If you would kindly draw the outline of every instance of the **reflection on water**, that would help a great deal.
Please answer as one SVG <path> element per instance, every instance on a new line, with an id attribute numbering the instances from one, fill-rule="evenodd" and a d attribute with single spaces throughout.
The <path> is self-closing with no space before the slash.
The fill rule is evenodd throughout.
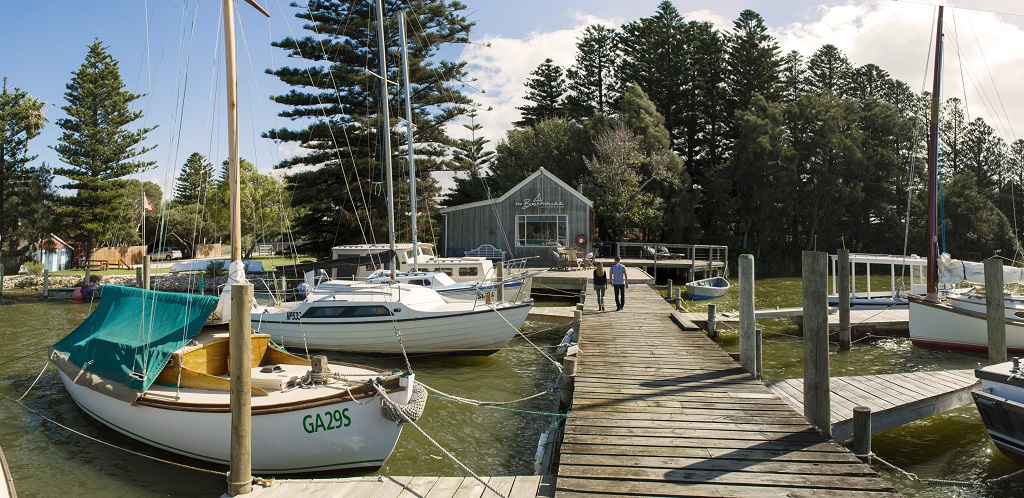
<path id="1" fill-rule="evenodd" d="M 5 292 L 0 307 L 0 321 L 4 326 L 4 349 L 0 350 L 0 394 L 8 399 L 0 399 L 0 445 L 7 456 L 19 496 L 210 496 L 217 496 L 227 490 L 223 477 L 167 465 L 136 456 L 87 438 L 92 437 L 130 450 L 189 465 L 224 472 L 226 468 L 158 451 L 113 432 L 85 415 L 73 403 L 50 366 L 23 402 L 38 415 L 14 403 L 30 386 L 45 363 L 46 348 L 79 324 L 88 313 L 89 305 L 58 301 L 41 301 L 30 295 Z M 520 475 L 533 473 L 533 458 L 539 436 L 553 422 L 548 413 L 557 399 L 551 393 L 507 409 L 475 407 L 431 396 L 418 426 L 479 475 Z M 502 401 L 516 399 L 548 390 L 559 376 L 553 364 L 521 337 L 499 352 L 488 357 L 446 356 L 415 357 L 410 360 L 419 380 L 436 389 L 452 395 L 484 401 Z M 413 427 L 406 427 L 391 458 L 379 472 L 386 475 L 466 475 Z M 547 325 L 527 323 L 529 338 L 550 355 L 562 334 L 555 331 L 543 332 Z M 399 358 L 356 357 L 329 352 L 328 357 L 385 368 L 405 368 L 405 361 Z M 42 416 L 82 432 L 83 436 L 66 431 Z M 332 473 L 315 477 L 340 477 L 354 474 Z"/>
<path id="2" fill-rule="evenodd" d="M 222 477 L 153 462 L 68 432 L 8 400 L 0 403 L 0 445 L 6 451 L 20 496 L 216 496 L 227 488 Z M 507 409 L 474 407 L 431 396 L 419 426 L 480 475 L 531 474 L 538 437 L 553 420 L 540 412 L 549 412 L 556 400 L 549 395 Z M 994 449 L 974 407 L 967 406 L 874 436 L 874 451 L 882 458 L 923 478 L 978 482 L 994 479 L 1022 468 Z M 523 339 L 489 357 L 418 357 L 410 359 L 419 380 L 443 392 L 476 400 L 493 401 L 516 399 L 549 389 L 559 374 L 554 366 Z M 0 321 L 4 326 L 5 349 L 0 350 L 0 394 L 16 398 L 28 389 L 45 362 L 45 348 L 83 320 L 89 305 L 39 301 L 31 296 L 5 293 L 0 309 Z M 886 338 L 858 343 L 850 352 L 830 351 L 830 369 L 833 376 L 972 368 L 982 365 L 986 355 L 922 349 L 912 346 L 908 339 Z M 139 452 L 205 468 L 211 464 L 179 458 L 124 438 L 88 418 L 73 404 L 50 367 L 24 401 L 27 406 L 52 419 L 98 439 Z M 466 475 L 419 432 L 407 426 L 394 453 L 380 472 L 387 475 Z M 802 348 L 795 326 L 786 319 L 759 322 L 764 331 L 764 376 L 774 379 L 802 376 Z M 981 496 L 1020 496 L 1024 491 L 1024 476 L 1003 482 L 995 487 L 954 488 L 915 484 L 890 472 L 881 473 L 904 494 L 917 497 Z M 756 282 L 757 308 L 800 306 L 799 279 L 767 279 Z M 404 360 L 349 356 L 331 353 L 329 357 L 390 368 L 405 368 Z M 738 289 L 735 281 L 729 294 L 714 301 L 721 311 L 735 310 Z M 721 326 L 721 344 L 727 351 L 738 351 L 736 330 Z M 557 333 L 543 333 L 530 338 L 549 353 L 560 337 Z M 706 302 L 684 302 L 691 311 L 706 311 Z M 529 324 L 536 331 L 545 325 Z"/>

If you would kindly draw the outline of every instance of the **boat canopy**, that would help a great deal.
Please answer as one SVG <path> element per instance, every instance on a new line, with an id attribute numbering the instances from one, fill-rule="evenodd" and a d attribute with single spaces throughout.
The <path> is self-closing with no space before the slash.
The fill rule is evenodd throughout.
<path id="1" fill-rule="evenodd" d="M 946 284 L 954 284 L 966 281 L 973 284 L 985 285 L 984 262 L 964 261 L 952 258 L 946 253 L 942 253 L 938 260 L 939 282 Z M 1003 284 L 1024 284 L 1024 268 L 1003 265 Z"/>
<path id="2" fill-rule="evenodd" d="M 166 364 L 171 354 L 196 336 L 217 304 L 218 297 L 146 290 L 106 285 L 97 309 L 78 327 L 54 345 L 53 349 L 67 355 L 69 363 L 111 381 L 120 383 L 132 389 L 147 390 Z"/>

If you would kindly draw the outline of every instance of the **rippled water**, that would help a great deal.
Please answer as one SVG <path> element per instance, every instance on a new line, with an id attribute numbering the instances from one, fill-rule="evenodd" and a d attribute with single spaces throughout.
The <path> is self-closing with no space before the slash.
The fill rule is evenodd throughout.
<path id="1" fill-rule="evenodd" d="M 217 496 L 225 490 L 224 478 L 154 462 L 76 435 L 40 417 L 46 417 L 123 448 L 205 468 L 211 465 L 156 451 L 121 436 L 88 418 L 71 402 L 51 366 L 23 401 L 41 415 L 33 414 L 8 399 L 0 401 L 0 439 L 21 496 Z M 431 397 L 419 426 L 480 475 L 532 474 L 538 436 L 553 422 L 548 413 L 555 401 L 550 395 L 507 409 L 473 407 Z M 874 436 L 873 451 L 886 460 L 923 478 L 984 482 L 1020 470 L 1020 466 L 998 452 L 991 443 L 974 406 L 967 406 Z M 421 357 L 411 359 L 419 380 L 443 392 L 479 400 L 512 400 L 548 389 L 557 378 L 556 368 L 525 340 L 520 339 L 491 357 Z M 0 351 L 0 395 L 15 399 L 28 389 L 45 363 L 45 348 L 83 320 L 89 306 L 59 301 L 42 302 L 30 296 L 5 293 L 0 309 L 0 323 L 4 328 L 5 348 Z M 849 353 L 832 348 L 830 368 L 833 376 L 979 367 L 986 360 L 984 355 L 914 348 L 907 339 L 888 338 L 857 343 Z M 407 426 L 392 457 L 379 472 L 388 475 L 466 475 L 421 434 Z M 765 330 L 763 363 L 767 379 L 802 377 L 802 346 L 787 319 L 760 323 Z M 919 497 L 980 496 L 1021 496 L 1024 492 L 1024 476 L 989 487 L 954 488 L 919 485 L 890 472 L 881 473 L 905 495 Z M 756 282 L 757 308 L 800 306 L 800 288 L 798 279 L 767 279 Z M 562 334 L 547 331 L 530 337 L 548 353 Z M 356 358 L 355 361 L 383 367 L 405 368 L 402 359 Z M 737 351 L 737 332 L 724 326 L 720 342 L 727 351 Z M 728 295 L 715 301 L 721 311 L 736 309 L 736 282 Z M 693 311 L 706 311 L 706 303 L 688 301 L 683 304 Z M 545 328 L 543 324 L 527 324 L 535 331 Z M 351 356 L 331 355 L 340 360 Z"/>
<path id="2" fill-rule="evenodd" d="M 53 420 L 102 441 L 133 451 L 220 472 L 227 469 L 161 452 L 121 436 L 83 414 L 72 402 L 50 366 L 22 402 L 37 413 L 33 413 L 13 402 L 27 390 L 45 364 L 45 348 L 82 322 L 90 306 L 55 300 L 45 302 L 28 295 L 7 293 L 0 304 L 0 323 L 4 331 L 5 347 L 0 353 L 0 445 L 6 454 L 19 496 L 147 497 L 152 496 L 218 496 L 227 490 L 223 477 L 179 468 L 143 458 L 70 432 L 47 420 Z M 478 475 L 521 475 L 534 473 L 533 460 L 539 436 L 553 421 L 548 414 L 557 398 L 549 394 L 508 409 L 472 407 L 432 396 L 418 425 Z M 557 379 L 558 371 L 540 351 L 550 353 L 563 334 L 544 330 L 548 325 L 527 323 L 526 331 L 539 350 L 520 337 L 493 356 L 415 357 L 411 360 L 417 379 L 445 393 L 485 401 L 511 400 L 548 390 Z M 406 427 L 392 456 L 379 472 L 385 475 L 466 475 L 465 471 L 443 456 L 442 452 L 412 427 Z M 405 368 L 404 360 L 331 354 L 333 358 L 382 367 Z M 344 473 L 320 474 L 316 477 L 336 477 L 354 475 Z"/>

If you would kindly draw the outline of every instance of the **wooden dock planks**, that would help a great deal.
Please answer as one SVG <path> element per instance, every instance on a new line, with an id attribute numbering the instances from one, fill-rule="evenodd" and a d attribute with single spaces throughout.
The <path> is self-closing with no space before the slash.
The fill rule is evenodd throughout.
<path id="1" fill-rule="evenodd" d="M 579 365 L 572 404 L 565 427 L 555 488 L 557 497 L 605 495 L 740 496 L 894 496 L 894 488 L 842 447 L 809 425 L 792 407 L 741 369 L 733 359 L 700 332 L 681 332 L 670 319 L 671 308 L 657 292 L 646 286 L 629 286 L 625 311 L 594 313 L 593 291 L 588 289 L 587 309 L 582 323 Z M 606 305 L 611 310 L 614 297 L 609 289 Z"/>
<path id="2" fill-rule="evenodd" d="M 970 391 L 978 386 L 973 370 L 953 370 L 945 371 L 922 372 L 830 378 L 832 434 L 837 441 L 852 439 L 852 425 L 853 407 L 866 406 L 872 409 L 872 432 L 876 433 L 949 410 L 972 402 Z M 765 384 L 800 413 L 803 409 L 803 379 L 786 379 L 775 381 L 769 381 Z"/>
<path id="3" fill-rule="evenodd" d="M 281 479 L 266 487 L 257 485 L 253 487 L 252 493 L 246 494 L 246 498 L 287 498 L 307 496 L 349 498 L 485 498 L 498 496 L 472 477 L 451 477 L 369 476 L 337 479 Z M 551 476 L 503 476 L 482 478 L 492 488 L 508 498 L 532 498 L 538 496 L 551 496 Z"/>

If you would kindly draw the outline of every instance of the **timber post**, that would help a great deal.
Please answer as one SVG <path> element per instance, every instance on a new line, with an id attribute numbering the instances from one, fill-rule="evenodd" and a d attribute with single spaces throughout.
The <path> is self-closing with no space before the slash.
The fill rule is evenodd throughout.
<path id="1" fill-rule="evenodd" d="M 827 307 L 827 252 L 805 251 L 802 254 L 802 276 L 804 321 L 803 325 L 804 359 L 804 416 L 812 424 L 816 426 L 827 435 L 831 435 L 829 360 L 829 345 Z"/>
<path id="2" fill-rule="evenodd" d="M 286 300 L 287 286 L 287 282 L 286 277 L 282 276 L 279 280 L 279 294 L 281 302 Z"/>
<path id="3" fill-rule="evenodd" d="M 713 340 L 717 340 L 717 304 L 708 304 L 708 318 L 707 325 L 708 337 Z"/>
<path id="4" fill-rule="evenodd" d="M 142 281 L 143 279 L 142 274 L 143 276 L 143 271 L 141 267 L 137 267 L 136 270 L 136 288 L 141 289 L 143 288 Z"/>
<path id="5" fill-rule="evenodd" d="M 753 373 L 755 380 L 762 380 L 762 329 L 757 328 L 755 331 L 755 372 Z"/>
<path id="6" fill-rule="evenodd" d="M 149 290 L 151 288 L 150 271 L 150 256 L 146 255 L 143 260 L 143 267 L 142 271 L 143 281 L 143 289 Z"/>
<path id="7" fill-rule="evenodd" d="M 1005 318 L 1005 304 L 1003 296 L 1003 286 L 1002 261 L 993 257 L 985 260 L 984 266 L 988 344 L 989 364 L 995 364 L 1007 362 Z"/>
<path id="8" fill-rule="evenodd" d="M 499 302 L 505 301 L 504 276 L 504 261 L 500 261 L 496 267 L 497 298 Z"/>
<path id="9" fill-rule="evenodd" d="M 853 451 L 854 455 L 862 459 L 868 458 L 871 454 L 871 438 L 872 434 L 871 425 L 871 408 L 864 406 L 858 406 L 853 409 L 853 441 L 851 450 Z"/>
<path id="10" fill-rule="evenodd" d="M 671 279 L 667 279 L 667 295 L 670 299 L 674 297 L 673 290 L 673 280 Z"/>
<path id="11" fill-rule="evenodd" d="M 577 365 L 577 357 L 574 355 L 568 355 L 563 358 L 563 368 L 561 377 L 562 383 L 559 407 L 561 411 L 567 411 L 571 405 L 572 401 L 574 386 L 574 377 L 576 373 Z"/>
<path id="12" fill-rule="evenodd" d="M 744 254 L 739 257 L 740 276 L 739 283 L 739 300 L 740 322 L 739 347 L 741 367 L 753 375 L 756 369 L 756 353 L 755 334 L 756 324 L 754 312 L 755 308 L 754 301 L 754 258 L 752 254 Z"/>
<path id="13" fill-rule="evenodd" d="M 251 424 L 251 325 L 249 316 L 253 298 L 253 284 L 235 284 L 231 286 L 231 319 L 229 325 L 231 431 L 230 436 L 230 471 L 228 477 L 229 497 L 248 493 L 252 491 L 251 454 L 252 443 Z"/>
<path id="14" fill-rule="evenodd" d="M 582 316 L 582 312 L 579 308 L 574 311 L 574 316 L 572 324 L 572 342 L 577 343 L 579 342 Z"/>
<path id="15" fill-rule="evenodd" d="M 839 314 L 839 334 L 838 334 L 840 350 L 850 350 L 852 341 L 850 322 L 850 310 L 851 306 L 850 299 L 850 258 L 848 249 L 839 249 L 837 257 Z"/>
<path id="16" fill-rule="evenodd" d="M 91 284 L 91 270 L 88 266 L 85 269 L 85 274 L 83 283 L 83 287 Z"/>
<path id="17" fill-rule="evenodd" d="M 49 269 L 43 269 L 43 285 L 42 294 L 43 298 L 48 298 L 49 282 Z"/>

